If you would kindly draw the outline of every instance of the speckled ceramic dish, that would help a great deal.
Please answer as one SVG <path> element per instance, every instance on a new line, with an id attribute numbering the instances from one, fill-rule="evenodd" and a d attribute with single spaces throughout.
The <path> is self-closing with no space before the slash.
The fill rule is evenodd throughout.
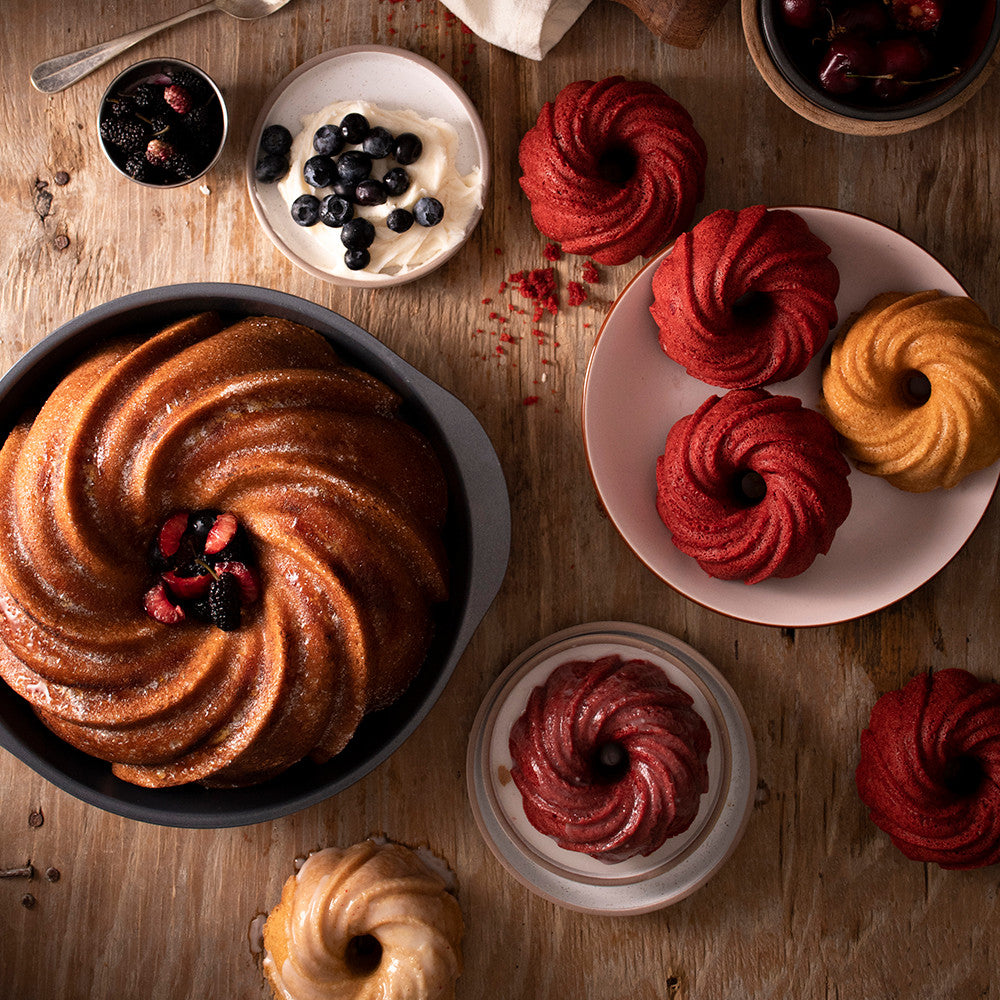
<path id="1" fill-rule="evenodd" d="M 324 765 L 301 762 L 267 783 L 238 789 L 208 789 L 193 785 L 149 790 L 114 778 L 109 764 L 79 752 L 60 740 L 37 720 L 27 703 L 0 681 L 0 744 L 54 784 L 92 805 L 135 819 L 177 827 L 230 827 L 274 819 L 326 799 L 354 783 L 394 752 L 415 729 L 440 695 L 462 653 L 500 586 L 506 569 L 510 531 L 509 501 L 501 468 L 484 429 L 463 404 L 344 317 L 302 299 L 269 289 L 229 284 L 190 284 L 151 289 L 121 298 L 91 310 L 63 325 L 29 352 L 0 380 L 0 426 L 5 436 L 19 415 L 45 395 L 62 372 L 83 352 L 117 335 L 155 332 L 168 323 L 203 310 L 216 310 L 225 316 L 272 315 L 305 324 L 324 335 L 346 361 L 378 377 L 404 398 L 402 414 L 432 440 L 448 476 L 451 506 L 445 536 L 451 568 L 451 596 L 439 615 L 434 643 L 419 674 L 401 698 L 390 707 L 366 716 L 346 749 Z"/>
<path id="2" fill-rule="evenodd" d="M 280 124 L 294 134 L 300 130 L 303 119 L 334 102 L 360 100 L 388 109 L 410 109 L 424 118 L 440 118 L 455 128 L 458 138 L 456 165 L 462 175 L 478 167 L 481 173 L 483 199 L 488 192 L 490 169 L 489 146 L 480 116 L 467 95 L 452 78 L 424 57 L 402 49 L 382 46 L 352 46 L 325 53 L 304 63 L 283 80 L 266 101 L 251 132 L 246 161 L 248 191 L 255 214 L 269 239 L 283 255 L 313 276 L 339 285 L 376 288 L 392 286 L 416 280 L 434 271 L 458 252 L 476 227 L 482 212 L 481 206 L 469 219 L 461 241 L 429 260 L 399 273 L 377 273 L 361 270 L 345 275 L 330 272 L 325 255 L 309 231 L 294 222 L 276 183 L 260 183 L 254 175 L 262 131 L 270 124 Z"/>
<path id="3" fill-rule="evenodd" d="M 701 654 L 672 636 L 641 625 L 618 622 L 595 622 L 569 628 L 539 641 L 514 660 L 495 682 L 478 711 L 468 746 L 467 779 L 472 812 L 488 846 L 512 876 L 538 895 L 567 908 L 598 914 L 636 914 L 662 908 L 694 892 L 718 870 L 739 843 L 749 817 L 756 785 L 756 759 L 752 736 L 745 713 L 730 685 Z M 565 848 L 535 829 L 525 814 L 520 794 L 511 777 L 512 759 L 509 746 L 511 728 L 526 706 L 529 695 L 559 665 L 569 660 L 590 660 L 616 653 L 625 658 L 642 658 L 661 668 L 671 682 L 692 696 L 694 708 L 707 723 L 712 742 L 708 760 L 709 786 L 692 826 L 649 855 L 609 864 Z"/>

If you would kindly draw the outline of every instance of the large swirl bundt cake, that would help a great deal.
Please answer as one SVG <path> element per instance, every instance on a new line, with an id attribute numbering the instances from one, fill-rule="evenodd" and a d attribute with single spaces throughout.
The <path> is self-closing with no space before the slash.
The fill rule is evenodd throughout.
<path id="1" fill-rule="evenodd" d="M 206 313 L 175 323 L 148 339 L 114 340 L 80 362 L 64 377 L 34 416 L 26 416 L 11 432 L 0 454 L 0 503 L 5 529 L 0 545 L 0 674 L 58 736 L 87 753 L 112 762 L 116 776 L 144 786 L 165 786 L 197 781 L 218 785 L 256 784 L 306 757 L 322 762 L 342 750 L 366 712 L 396 700 L 421 666 L 431 639 L 434 603 L 447 597 L 447 566 L 440 532 L 448 498 L 443 472 L 428 441 L 396 416 L 401 399 L 378 379 L 344 364 L 320 334 L 284 319 L 256 317 L 224 325 L 216 314 Z"/>
<path id="2" fill-rule="evenodd" d="M 711 740 L 707 725 L 695 709 L 690 696 L 672 683 L 658 666 L 641 659 L 624 660 L 614 653 L 593 661 L 573 660 L 560 665 L 530 694 L 527 706 L 510 731 L 509 746 L 514 766 L 510 769 L 530 824 L 562 847 L 610 863 L 648 855 L 690 827 L 697 814 L 701 797 L 708 789 L 707 761 Z"/>
<path id="3" fill-rule="evenodd" d="M 296 874 L 286 881 L 281 898 L 264 925 L 264 971 L 277 1000 L 315 1000 L 322 997 L 343 1000 L 451 1000 L 455 995 L 455 983 L 462 971 L 463 920 L 459 904 L 441 872 L 412 851 L 400 845 L 369 840 L 344 849 L 327 848 L 311 854 Z"/>
<path id="4" fill-rule="evenodd" d="M 705 146 L 687 111 L 656 85 L 615 76 L 598 82 L 580 80 L 563 88 L 552 102 L 544 104 L 536 123 L 520 142 L 521 187 L 530 201 L 532 217 L 539 230 L 569 253 L 588 255 L 601 264 L 622 264 L 639 255 L 650 256 L 687 228 L 703 195 L 707 156 Z"/>
<path id="5" fill-rule="evenodd" d="M 873 821 L 906 857 L 916 861 L 935 862 L 945 869 L 970 869 L 1000 863 L 1000 683 L 981 681 L 963 669 L 951 668 L 916 676 L 901 689 L 883 694 L 872 708 L 869 726 L 861 735 L 861 753 L 856 775 L 857 790 Z"/>
<path id="6" fill-rule="evenodd" d="M 700 381 L 726 388 L 746 388 L 780 381 L 799 375 L 824 345 L 837 319 L 835 300 L 839 287 L 839 272 L 829 257 L 830 247 L 812 233 L 801 216 L 789 210 L 752 206 L 739 211 L 719 210 L 702 219 L 691 231 L 678 236 L 670 253 L 659 264 L 651 282 L 654 298 L 650 311 L 659 328 L 659 342 L 665 353 Z"/>
<path id="7" fill-rule="evenodd" d="M 861 471 L 883 478 L 900 489 L 916 493 L 955 486 L 968 475 L 991 465 L 1000 457 L 1000 332 L 972 299 L 927 290 L 912 294 L 890 292 L 875 297 L 834 343 L 823 377 L 823 409 L 845 442 L 845 450 Z"/>
<path id="8" fill-rule="evenodd" d="M 657 509 L 677 549 L 693 557 L 710 576 L 756 583 L 770 577 L 792 577 L 805 571 L 819 554 L 825 554 L 851 509 L 850 469 L 839 449 L 836 434 L 824 416 L 803 406 L 796 397 L 775 395 L 758 388 L 731 390 L 722 397 L 713 396 L 671 428 L 656 468 Z"/>

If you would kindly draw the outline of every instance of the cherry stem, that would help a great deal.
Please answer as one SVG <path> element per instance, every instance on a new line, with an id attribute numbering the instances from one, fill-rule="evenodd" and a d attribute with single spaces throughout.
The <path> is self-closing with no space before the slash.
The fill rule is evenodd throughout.
<path id="1" fill-rule="evenodd" d="M 195 563 L 207 571 L 214 580 L 218 581 L 220 577 L 215 571 L 211 565 L 210 565 L 200 557 L 195 557 Z"/>

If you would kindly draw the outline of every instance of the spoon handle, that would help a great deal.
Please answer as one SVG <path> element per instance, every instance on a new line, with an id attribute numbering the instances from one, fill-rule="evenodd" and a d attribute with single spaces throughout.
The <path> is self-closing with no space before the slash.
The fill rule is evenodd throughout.
<path id="1" fill-rule="evenodd" d="M 30 76 L 31 82 L 36 89 L 44 93 L 56 93 L 72 85 L 122 52 L 154 34 L 201 14 L 217 8 L 216 3 L 212 1 L 166 20 L 92 47 L 53 58 L 36 66 Z"/>

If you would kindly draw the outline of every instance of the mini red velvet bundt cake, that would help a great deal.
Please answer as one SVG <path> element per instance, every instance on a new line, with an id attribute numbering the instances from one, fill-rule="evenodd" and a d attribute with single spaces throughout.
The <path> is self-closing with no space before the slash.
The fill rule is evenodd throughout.
<path id="1" fill-rule="evenodd" d="M 664 352 L 700 381 L 727 388 L 745 388 L 785 380 L 801 373 L 825 343 L 838 315 L 834 300 L 839 289 L 839 271 L 829 258 L 830 248 L 810 231 L 802 217 L 792 211 L 754 206 L 739 211 L 719 210 L 702 219 L 691 231 L 680 235 L 652 278 L 654 301 L 649 310 L 658 326 L 660 344 Z"/>
<path id="2" fill-rule="evenodd" d="M 708 399 L 694 413 L 680 419 L 669 431 L 664 453 L 657 461 L 657 509 L 679 550 L 693 557 L 710 576 L 756 583 L 769 577 L 791 577 L 806 571 L 817 555 L 826 553 L 851 507 L 850 468 L 840 452 L 835 432 L 823 415 L 804 407 L 796 397 L 772 395 L 762 388 L 734 390 Z"/>
<path id="3" fill-rule="evenodd" d="M 202 313 L 145 338 L 114 340 L 83 359 L 62 379 L 35 414 L 25 414 L 0 450 L 0 675 L 56 734 L 82 751 L 111 762 L 118 778 L 148 787 L 199 781 L 216 785 L 249 785 L 275 775 L 305 757 L 322 762 L 343 749 L 366 712 L 397 699 L 420 667 L 430 643 L 435 603 L 447 597 L 447 563 L 441 535 L 448 495 L 443 472 L 428 440 L 396 416 L 402 400 L 386 384 L 343 363 L 321 334 L 286 320 L 256 316 L 225 325 L 215 313 Z"/>
<path id="4" fill-rule="evenodd" d="M 531 204 L 532 217 L 539 230 L 571 253 L 591 256 L 596 262 L 612 265 L 624 263 L 639 255 L 649 257 L 690 225 L 696 206 L 703 197 L 707 156 L 705 146 L 687 111 L 659 87 L 649 82 L 628 81 L 619 75 L 598 82 L 580 81 L 570 84 L 542 108 L 535 125 L 525 134 L 520 145 L 521 185 Z"/>
<path id="5" fill-rule="evenodd" d="M 1000 863 L 1000 683 L 981 681 L 963 669 L 951 668 L 917 676 L 899 690 L 888 692 L 878 699 L 871 712 L 869 727 L 861 735 L 861 754 L 855 777 L 860 799 L 868 807 L 872 821 L 885 832 L 904 855 L 915 861 L 934 862 L 946 869 L 970 869 Z"/>
<path id="6" fill-rule="evenodd" d="M 670 682 L 662 670 L 648 661 L 609 655 L 593 661 L 573 660 L 560 665 L 531 693 L 526 709 L 512 728 L 508 742 L 514 765 L 511 774 L 521 796 L 527 818 L 535 828 L 563 847 L 610 863 L 650 854 L 671 838 L 687 831 L 697 814 L 701 797 L 708 789 L 707 761 L 711 740 L 707 725 L 694 708 L 690 696 Z"/>
<path id="7" fill-rule="evenodd" d="M 876 296 L 834 342 L 823 376 L 823 409 L 845 443 L 845 450 L 862 472 L 881 477 L 897 488 L 916 493 L 955 486 L 970 474 L 990 466 L 1000 458 L 1000 332 L 972 299 L 929 290 L 911 294 L 891 292 Z"/>

